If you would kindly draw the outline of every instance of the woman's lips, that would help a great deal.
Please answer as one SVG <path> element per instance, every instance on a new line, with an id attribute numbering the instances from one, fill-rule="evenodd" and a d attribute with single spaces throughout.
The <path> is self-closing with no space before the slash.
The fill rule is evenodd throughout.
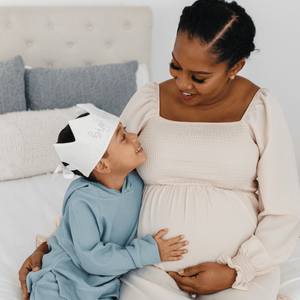
<path id="1" fill-rule="evenodd" d="M 189 100 L 193 98 L 195 96 L 193 95 L 185 95 L 183 92 L 179 91 L 180 97 L 181 97 L 186 100 Z"/>

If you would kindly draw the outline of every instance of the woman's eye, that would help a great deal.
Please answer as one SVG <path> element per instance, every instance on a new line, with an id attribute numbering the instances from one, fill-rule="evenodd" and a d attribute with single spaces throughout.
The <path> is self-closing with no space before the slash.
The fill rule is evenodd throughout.
<path id="1" fill-rule="evenodd" d="M 204 83 L 205 79 L 201 79 L 201 80 L 196 78 L 193 74 L 192 76 L 192 80 L 196 82 L 197 83 Z"/>
<path id="2" fill-rule="evenodd" d="M 173 65 L 175 64 L 171 62 L 170 64 L 170 68 L 171 68 L 175 70 L 180 70 L 180 67 Z"/>
<path id="3" fill-rule="evenodd" d="M 122 141 L 125 140 L 125 136 L 126 138 L 125 134 L 123 134 Z"/>

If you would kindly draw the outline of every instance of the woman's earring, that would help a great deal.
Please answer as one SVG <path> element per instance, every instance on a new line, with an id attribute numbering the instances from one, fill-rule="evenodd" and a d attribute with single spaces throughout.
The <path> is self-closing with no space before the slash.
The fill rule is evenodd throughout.
<path id="1" fill-rule="evenodd" d="M 231 78 L 229 79 L 234 80 L 235 76 L 233 75 L 229 77 Z"/>

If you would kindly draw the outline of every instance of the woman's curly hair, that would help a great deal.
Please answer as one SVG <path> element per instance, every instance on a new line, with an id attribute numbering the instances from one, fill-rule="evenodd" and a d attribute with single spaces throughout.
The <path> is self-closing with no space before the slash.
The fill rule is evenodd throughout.
<path id="1" fill-rule="evenodd" d="M 181 15 L 177 33 L 183 32 L 188 34 L 189 38 L 198 38 L 201 44 L 207 46 L 211 54 L 215 55 L 216 59 L 215 63 L 226 62 L 228 70 L 232 68 L 237 62 L 250 56 L 251 52 L 255 50 L 254 39 L 256 31 L 255 26 L 250 16 L 246 13 L 245 9 L 240 6 L 234 1 L 230 3 L 223 0 L 198 0 L 191 6 L 185 7 Z"/>

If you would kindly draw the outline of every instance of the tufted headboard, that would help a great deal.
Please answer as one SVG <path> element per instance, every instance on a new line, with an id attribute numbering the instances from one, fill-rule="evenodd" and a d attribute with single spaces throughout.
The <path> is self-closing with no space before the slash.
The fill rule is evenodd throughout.
<path id="1" fill-rule="evenodd" d="M 48 7 L 16 7 L 0 7 L 0 61 L 10 59 L 18 54 L 22 56 L 26 65 L 34 67 L 77 67 L 96 64 L 119 63 L 137 58 L 140 63 L 145 63 L 151 73 L 152 12 L 149 7 L 104 6 L 90 7 L 74 6 L 62 7 L 58 6 Z"/>

